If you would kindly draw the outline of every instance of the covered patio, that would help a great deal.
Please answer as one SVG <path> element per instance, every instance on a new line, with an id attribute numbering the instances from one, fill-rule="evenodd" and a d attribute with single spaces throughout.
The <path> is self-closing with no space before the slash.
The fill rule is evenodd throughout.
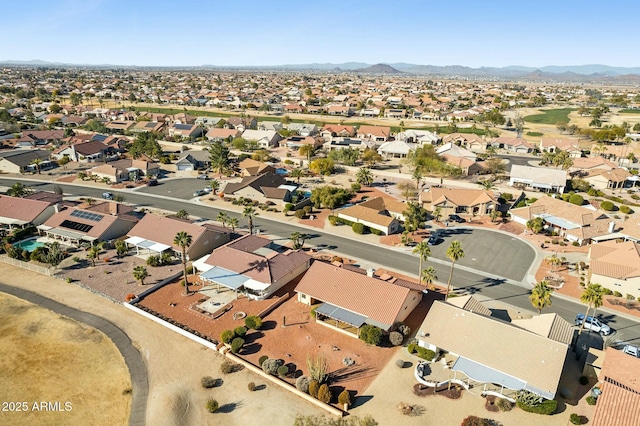
<path id="1" fill-rule="evenodd" d="M 238 299 L 238 290 L 240 290 L 250 278 L 246 276 L 218 266 L 215 266 L 200 275 L 200 278 L 204 281 L 214 283 L 216 286 L 216 291 L 220 293 L 220 285 L 235 292 L 235 299 Z"/>
<path id="2" fill-rule="evenodd" d="M 318 306 L 315 311 L 316 313 L 316 321 L 329 325 L 347 333 L 359 336 L 360 327 L 366 323 L 367 317 L 330 304 L 325 302 Z M 332 322 L 327 320 L 333 320 L 333 324 Z"/>
<path id="3" fill-rule="evenodd" d="M 149 254 L 154 253 L 161 254 L 167 250 L 172 249 L 172 247 L 165 244 L 158 243 L 156 242 L 139 237 L 133 237 L 128 238 L 124 241 L 128 245 L 135 246 L 137 255 L 144 254 Z M 141 254 L 141 249 L 143 251 Z"/>
<path id="4" fill-rule="evenodd" d="M 44 232 L 47 237 L 53 240 L 57 241 L 61 241 L 69 245 L 77 246 L 84 242 L 88 242 L 93 243 L 97 238 L 88 236 L 84 234 L 66 229 L 57 227 L 52 227 L 45 225 L 40 225 L 36 228 L 41 232 Z"/>

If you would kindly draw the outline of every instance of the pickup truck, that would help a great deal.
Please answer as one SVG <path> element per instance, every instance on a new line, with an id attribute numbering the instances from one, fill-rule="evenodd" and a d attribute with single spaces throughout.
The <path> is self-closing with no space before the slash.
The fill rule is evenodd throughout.
<path id="1" fill-rule="evenodd" d="M 575 320 L 575 325 L 580 326 L 584 322 L 584 328 L 598 333 L 604 336 L 611 334 L 611 329 L 608 325 L 603 323 L 599 320 L 591 316 L 587 316 L 585 321 L 585 314 L 577 314 Z"/>

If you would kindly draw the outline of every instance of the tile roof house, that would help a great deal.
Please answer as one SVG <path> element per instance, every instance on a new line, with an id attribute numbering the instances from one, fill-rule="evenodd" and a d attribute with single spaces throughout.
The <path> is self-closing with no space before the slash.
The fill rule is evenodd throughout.
<path id="1" fill-rule="evenodd" d="M 167 132 L 170 137 L 182 139 L 187 139 L 193 142 L 198 138 L 202 136 L 204 132 L 204 128 L 191 124 L 187 124 L 173 123 L 168 127 Z"/>
<path id="2" fill-rule="evenodd" d="M 160 169 L 159 163 L 136 159 L 122 159 L 94 167 L 88 170 L 89 174 L 93 175 L 97 175 L 99 179 L 108 178 L 111 182 L 116 183 L 124 181 L 135 181 L 144 176 L 158 176 Z"/>
<path id="3" fill-rule="evenodd" d="M 175 166 L 177 171 L 188 171 L 199 170 L 204 169 L 208 167 L 210 163 L 210 154 L 208 150 L 190 150 L 183 153 L 181 157 L 176 161 Z"/>
<path id="4" fill-rule="evenodd" d="M 382 143 L 377 151 L 378 153 L 386 158 L 406 158 L 410 152 L 419 146 L 416 144 L 410 143 L 400 140 L 396 140 L 392 141 Z"/>
<path id="5" fill-rule="evenodd" d="M 241 176 L 245 177 L 248 176 L 256 176 L 264 174 L 275 174 L 275 168 L 262 162 L 248 158 L 247 158 L 239 162 L 238 166 Z"/>
<path id="6" fill-rule="evenodd" d="M 477 162 L 468 158 L 452 155 L 448 153 L 444 153 L 439 155 L 450 165 L 459 169 L 462 175 L 467 176 L 484 173 L 485 170 L 483 166 L 483 162 Z"/>
<path id="7" fill-rule="evenodd" d="M 242 134 L 242 138 L 248 141 L 253 141 L 257 143 L 261 148 L 268 148 L 275 147 L 282 138 L 280 134 L 274 131 L 264 130 L 250 130 L 245 130 Z"/>
<path id="8" fill-rule="evenodd" d="M 218 141 L 222 142 L 227 141 L 231 141 L 241 135 L 241 131 L 237 129 L 228 128 L 211 128 L 205 135 L 208 140 L 212 142 Z"/>
<path id="9" fill-rule="evenodd" d="M 308 136 L 296 136 L 294 135 L 280 141 L 280 146 L 285 146 L 289 149 L 294 150 L 299 150 L 299 148 L 305 145 L 310 145 L 314 147 L 314 149 L 320 148 L 325 142 L 323 138 Z"/>
<path id="10" fill-rule="evenodd" d="M 275 244 L 268 239 L 252 235 L 246 235 L 216 249 L 210 254 L 194 262 L 194 268 L 202 272 L 200 276 L 202 280 L 237 291 L 241 291 L 250 298 L 257 299 L 263 299 L 268 297 L 308 269 L 310 265 L 311 258 L 301 250 L 292 250 Z"/>
<path id="11" fill-rule="evenodd" d="M 366 226 L 373 229 L 377 229 L 385 235 L 389 235 L 400 231 L 400 223 L 405 221 L 404 212 L 407 208 L 407 204 L 388 198 L 377 197 L 355 205 L 342 209 L 336 212 L 338 217 L 353 222 L 361 223 Z"/>
<path id="12" fill-rule="evenodd" d="M 452 214 L 456 214 L 470 218 L 477 216 L 483 216 L 490 215 L 493 210 L 497 209 L 499 202 L 492 191 L 477 189 L 464 189 L 442 188 L 433 187 L 419 193 L 419 200 L 425 209 L 432 212 L 439 207 L 443 218 L 447 218 Z"/>
<path id="13" fill-rule="evenodd" d="M 453 141 L 445 143 L 436 150 L 437 154 L 442 155 L 444 154 L 455 157 L 465 158 L 474 162 L 477 160 L 477 155 L 470 151 L 457 145 Z"/>
<path id="14" fill-rule="evenodd" d="M 529 153 L 533 151 L 534 147 L 530 144 L 523 138 L 507 136 L 503 136 L 495 139 L 491 142 L 491 146 L 498 148 L 502 148 L 510 152 L 518 154 L 524 154 Z"/>
<path id="15" fill-rule="evenodd" d="M 594 188 L 602 190 L 603 189 L 612 189 L 623 188 L 628 179 L 634 176 L 626 170 L 621 168 L 616 168 L 609 170 L 603 170 L 599 172 L 591 173 L 589 176 L 582 178 L 591 184 Z"/>
<path id="16" fill-rule="evenodd" d="M 571 324 L 551 313 L 549 318 L 534 318 L 535 324 L 525 325 L 524 320 L 512 324 L 487 315 L 485 310 L 476 311 L 467 301 L 464 308 L 447 302 L 435 301 L 419 329 L 417 336 L 419 345 L 437 353 L 441 350 L 448 351 L 449 355 L 457 357 L 450 368 L 454 373 L 454 378 L 466 382 L 475 381 L 477 388 L 482 385 L 482 393 L 495 392 L 513 400 L 516 390 L 527 390 L 548 399 L 553 399 L 556 394 L 573 333 Z"/>
<path id="17" fill-rule="evenodd" d="M 39 131 L 35 130 L 31 130 L 29 131 L 24 131 L 21 136 L 17 141 L 18 145 L 23 145 L 27 147 L 39 146 L 51 144 L 56 145 L 60 143 L 64 137 L 64 130 L 43 130 Z"/>
<path id="18" fill-rule="evenodd" d="M 185 220 L 152 214 L 146 214 L 127 234 L 128 238 L 126 243 L 136 247 L 137 251 L 144 250 L 148 252 L 160 253 L 171 249 L 177 257 L 182 257 L 181 248 L 173 243 L 175 236 L 181 231 L 187 232 L 192 238 L 192 244 L 186 249 L 187 259 L 197 259 L 209 253 L 216 248 L 228 242 L 231 238 L 230 233 L 214 226 L 195 224 Z"/>
<path id="19" fill-rule="evenodd" d="M 394 284 L 383 280 L 320 261 L 315 261 L 295 288 L 299 302 L 310 306 L 320 303 L 316 310 L 316 321 L 329 326 L 334 326 L 342 330 L 357 336 L 362 325 L 369 324 L 388 332 L 397 324 L 404 321 L 422 299 L 423 292 L 403 286 Z"/>
<path id="20" fill-rule="evenodd" d="M 85 204 L 60 210 L 41 225 L 37 226 L 39 230 L 51 238 L 64 241 L 68 244 L 78 245 L 82 242 L 105 241 L 116 239 L 127 234 L 139 219 L 132 214 L 133 208 L 118 203 L 105 201 L 91 205 Z"/>
<path id="21" fill-rule="evenodd" d="M 541 151 L 554 152 L 557 150 L 561 150 L 569 153 L 572 158 L 578 158 L 582 156 L 582 150 L 579 145 L 579 139 L 566 138 L 546 137 L 542 137 L 540 142 L 539 147 Z"/>
<path id="22" fill-rule="evenodd" d="M 24 227 L 32 225 L 40 225 L 52 216 L 57 210 L 59 201 L 45 200 L 27 198 L 23 198 L 0 195 L 0 226 L 9 228 L 18 227 Z"/>
<path id="23" fill-rule="evenodd" d="M 71 161 L 78 162 L 93 162 L 101 159 L 106 155 L 107 147 L 102 141 L 90 141 L 88 142 L 84 142 L 63 146 L 53 152 L 52 156 L 55 158 L 60 159 L 67 156 Z"/>
<path id="24" fill-rule="evenodd" d="M 357 131 L 357 137 L 363 139 L 368 139 L 373 140 L 377 142 L 386 142 L 390 137 L 391 131 L 391 127 L 379 126 L 365 125 L 361 125 Z"/>
<path id="25" fill-rule="evenodd" d="M 354 126 L 346 125 L 330 124 L 326 124 L 323 128 L 320 133 L 321 136 L 327 140 L 331 140 L 331 137 L 353 137 L 357 134 Z"/>
<path id="26" fill-rule="evenodd" d="M 591 206 L 579 206 L 548 196 L 543 196 L 530 205 L 510 210 L 512 221 L 526 226 L 527 221 L 540 217 L 544 219 L 547 227 L 572 242 L 576 242 L 581 245 L 586 244 L 601 237 L 606 237 L 614 232 L 615 222 L 611 221 L 607 216 L 599 213 Z"/>
<path id="27" fill-rule="evenodd" d="M 637 379 L 640 375 L 640 359 L 632 357 L 619 350 L 610 347 L 606 349 L 600 377 L 602 394 L 598 397 L 592 422 L 593 426 L 635 426 L 640 424 L 640 383 Z"/>
<path id="28" fill-rule="evenodd" d="M 279 205 L 287 204 L 291 201 L 293 192 L 297 189 L 297 185 L 288 183 L 285 178 L 279 175 L 268 173 L 255 176 L 244 176 L 240 182 L 228 182 L 225 186 L 222 191 L 226 195 L 232 195 L 256 200 L 260 203 L 264 203 L 268 201 L 274 202 Z"/>
<path id="29" fill-rule="evenodd" d="M 0 152 L 0 171 L 6 173 L 23 173 L 32 171 L 31 165 L 34 160 L 38 159 L 44 161 L 50 161 L 50 151 L 41 149 L 13 150 Z"/>
<path id="30" fill-rule="evenodd" d="M 513 164 L 511 168 L 509 186 L 516 186 L 530 187 L 542 191 L 563 193 L 567 182 L 567 171 L 547 168 L 533 167 Z"/>
<path id="31" fill-rule="evenodd" d="M 604 287 L 613 291 L 617 291 L 623 294 L 630 294 L 640 298 L 640 245 L 635 241 L 617 242 L 615 239 L 594 244 L 589 248 L 589 257 L 590 261 L 588 273 L 588 281 L 600 283 Z"/>

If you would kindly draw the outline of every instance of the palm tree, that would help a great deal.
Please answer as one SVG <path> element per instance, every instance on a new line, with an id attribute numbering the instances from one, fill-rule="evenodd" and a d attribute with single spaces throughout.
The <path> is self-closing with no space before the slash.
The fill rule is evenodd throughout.
<path id="1" fill-rule="evenodd" d="M 419 166 L 415 168 L 414 171 L 412 175 L 412 179 L 416 181 L 416 187 L 419 191 L 420 185 L 420 183 L 423 177 L 422 172 L 422 168 Z"/>
<path id="2" fill-rule="evenodd" d="M 126 243 L 122 240 L 116 240 L 115 245 L 116 253 L 119 258 L 123 256 L 128 252 L 128 248 L 127 243 Z"/>
<path id="3" fill-rule="evenodd" d="M 185 294 L 188 295 L 190 294 L 188 284 L 187 270 L 186 266 L 187 260 L 186 250 L 192 243 L 192 236 L 185 231 L 181 231 L 176 234 L 173 241 L 173 244 L 181 248 L 182 257 L 183 271 L 185 286 Z"/>
<path id="4" fill-rule="evenodd" d="M 584 319 L 580 327 L 579 332 L 579 336 L 584 328 L 584 324 L 591 308 L 595 308 L 592 316 L 596 317 L 595 316 L 596 309 L 603 305 L 604 288 L 599 284 L 595 283 L 590 283 L 584 290 L 580 298 L 581 302 L 587 304 L 587 308 Z"/>
<path id="5" fill-rule="evenodd" d="M 232 217 L 228 219 L 228 223 L 231 228 L 232 228 L 232 232 L 235 232 L 235 228 L 238 226 L 239 220 L 237 217 Z"/>
<path id="6" fill-rule="evenodd" d="M 229 220 L 229 219 L 228 215 L 224 212 L 219 212 L 216 219 L 219 223 L 220 221 L 222 225 L 224 228 L 226 224 Z"/>
<path id="7" fill-rule="evenodd" d="M 19 197 L 21 198 L 27 195 L 31 192 L 29 188 L 18 182 L 13 185 L 9 188 L 7 190 L 7 195 L 14 197 Z"/>
<path id="8" fill-rule="evenodd" d="M 495 184 L 493 179 L 487 179 L 485 180 L 476 182 L 485 190 L 491 191 L 492 190 L 496 190 L 497 188 Z"/>
<path id="9" fill-rule="evenodd" d="M 100 249 L 98 246 L 92 246 L 88 251 L 86 257 L 90 260 L 93 267 L 95 267 L 95 262 L 99 255 Z"/>
<path id="10" fill-rule="evenodd" d="M 356 174 L 356 179 L 357 183 L 362 184 L 360 185 L 370 186 L 373 182 L 374 179 L 370 169 L 365 167 L 360 167 Z"/>
<path id="11" fill-rule="evenodd" d="M 254 208 L 250 206 L 246 206 L 243 211 L 242 216 L 247 218 L 248 220 L 248 225 L 251 236 L 253 233 L 253 220 L 257 215 L 257 213 Z"/>
<path id="12" fill-rule="evenodd" d="M 291 178 L 295 178 L 298 185 L 300 183 L 300 179 L 306 175 L 306 172 L 301 168 L 297 168 L 293 170 L 292 170 L 289 175 Z"/>
<path id="13" fill-rule="evenodd" d="M 36 168 L 38 174 L 41 174 L 41 164 L 43 161 L 43 160 L 39 158 L 36 158 L 32 160 L 30 164 L 33 164 Z"/>
<path id="14" fill-rule="evenodd" d="M 427 267 L 422 271 L 421 278 L 424 282 L 427 287 L 431 284 L 437 279 L 437 275 L 434 267 Z"/>
<path id="15" fill-rule="evenodd" d="M 220 181 L 216 179 L 212 179 L 209 183 L 209 186 L 212 190 L 213 195 L 216 195 L 217 191 L 220 187 Z"/>
<path id="16" fill-rule="evenodd" d="M 313 155 L 314 155 L 315 151 L 315 149 L 313 145 L 307 144 L 302 146 L 301 146 L 299 150 L 299 154 L 307 157 L 307 167 L 309 167 L 310 160 Z"/>
<path id="17" fill-rule="evenodd" d="M 433 212 L 433 215 L 435 222 L 438 222 L 442 214 L 442 210 L 441 207 L 436 207 Z"/>
<path id="18" fill-rule="evenodd" d="M 553 291 L 548 285 L 547 281 L 543 280 L 536 284 L 533 288 L 529 297 L 532 304 L 538 311 L 539 316 L 541 313 L 542 309 L 551 306 L 552 302 L 551 298 Z"/>
<path id="19" fill-rule="evenodd" d="M 562 262 L 563 263 L 562 259 L 557 256 L 557 254 L 553 254 L 545 259 L 549 264 L 551 268 L 551 272 L 555 272 L 557 267 L 561 266 Z"/>
<path id="20" fill-rule="evenodd" d="M 297 250 L 302 248 L 305 242 L 308 237 L 307 234 L 305 234 L 298 232 L 293 232 L 290 237 L 290 239 L 292 242 L 292 246 L 293 250 Z"/>
<path id="21" fill-rule="evenodd" d="M 133 278 L 141 282 L 139 283 L 144 286 L 144 279 L 150 276 L 146 268 L 142 265 L 139 265 L 133 268 Z"/>
<path id="22" fill-rule="evenodd" d="M 461 258 L 463 258 L 465 254 L 461 245 L 460 241 L 454 240 L 456 241 L 452 241 L 450 246 L 447 250 L 446 254 L 449 259 L 451 259 L 451 268 L 447 286 L 447 291 L 445 296 L 445 300 L 447 299 L 450 291 L 453 290 L 451 283 L 453 276 L 455 262 Z"/>
<path id="23" fill-rule="evenodd" d="M 422 284 L 423 261 L 427 261 L 429 256 L 431 255 L 430 248 L 426 241 L 422 241 L 416 245 L 412 251 L 413 254 L 418 254 L 419 258 L 419 276 L 420 284 Z"/>

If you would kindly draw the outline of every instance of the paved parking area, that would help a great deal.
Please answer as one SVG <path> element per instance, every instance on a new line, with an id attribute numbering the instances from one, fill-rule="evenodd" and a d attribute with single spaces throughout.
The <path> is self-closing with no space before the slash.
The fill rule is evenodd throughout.
<path id="1" fill-rule="evenodd" d="M 151 187 L 145 186 L 135 190 L 137 192 L 183 199 L 193 199 L 193 194 L 196 190 L 203 189 L 208 186 L 209 181 L 196 179 L 197 178 L 176 178 L 178 179 L 159 180 L 159 185 Z"/>

